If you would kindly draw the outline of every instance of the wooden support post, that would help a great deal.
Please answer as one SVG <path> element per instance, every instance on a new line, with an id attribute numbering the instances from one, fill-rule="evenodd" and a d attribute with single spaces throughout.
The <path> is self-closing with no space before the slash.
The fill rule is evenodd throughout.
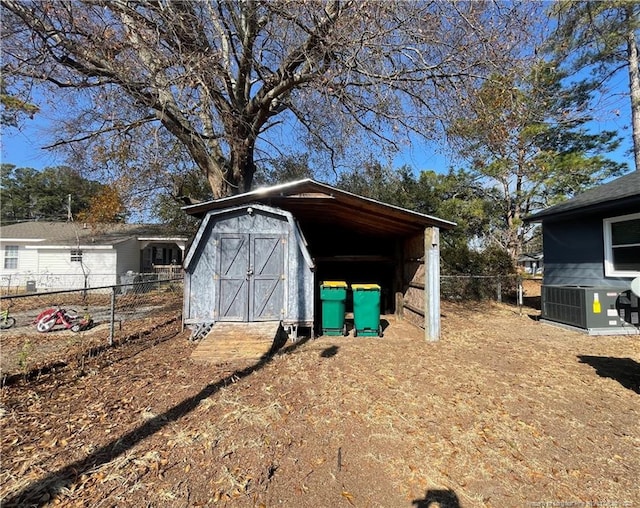
<path id="1" fill-rule="evenodd" d="M 425 305 L 425 339 L 432 342 L 438 341 L 440 337 L 440 260 L 439 237 L 439 228 L 435 227 L 425 228 L 424 245 L 425 275 L 424 303 Z"/>
<path id="2" fill-rule="evenodd" d="M 404 294 L 401 292 L 396 292 L 395 295 L 395 314 L 396 318 L 398 321 L 403 319 L 404 307 Z"/>
<path id="3" fill-rule="evenodd" d="M 394 262 L 395 267 L 392 291 L 393 291 L 395 296 L 394 300 L 395 314 L 397 320 L 401 320 L 403 317 L 404 293 L 406 290 L 404 286 L 405 275 L 404 244 L 399 240 L 395 242 L 394 257 L 395 257 Z"/>

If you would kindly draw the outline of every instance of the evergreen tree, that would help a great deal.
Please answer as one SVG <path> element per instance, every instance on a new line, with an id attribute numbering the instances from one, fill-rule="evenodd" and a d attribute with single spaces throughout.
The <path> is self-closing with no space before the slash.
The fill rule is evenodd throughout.
<path id="1" fill-rule="evenodd" d="M 637 33 L 640 28 L 640 2 L 626 0 L 613 0 L 587 1 L 564 0 L 552 4 L 551 13 L 557 20 L 557 30 L 548 42 L 550 50 L 559 61 L 563 62 L 569 72 L 578 73 L 584 70 L 590 71 L 591 77 L 587 80 L 583 80 L 583 84 L 607 92 L 604 88 L 621 71 L 627 70 L 629 84 L 635 169 L 640 171 L 640 81 L 639 54 Z"/>
<path id="2" fill-rule="evenodd" d="M 449 139 L 457 153 L 469 163 L 470 171 L 478 177 L 484 187 L 499 195 L 496 205 L 500 208 L 501 226 L 494 230 L 493 240 L 508 252 L 514 261 L 518 259 L 529 232 L 521 220 L 530 213 L 573 195 L 627 169 L 626 165 L 610 161 L 603 154 L 615 149 L 620 142 L 616 132 L 589 133 L 584 126 L 590 118 L 582 112 L 581 107 L 588 98 L 588 91 L 581 87 L 570 89 L 563 86 L 562 81 L 565 76 L 551 64 L 541 63 L 523 77 L 514 72 L 497 75 L 482 85 L 475 101 L 458 111 L 458 118 L 448 126 Z"/>
<path id="3" fill-rule="evenodd" d="M 107 186 L 98 182 L 85 179 L 75 170 L 66 166 L 52 167 L 40 171 L 30 168 L 20 168 L 10 164 L 1 164 L 0 194 L 0 217 L 3 223 L 17 222 L 28 220 L 51 220 L 58 221 L 76 217 L 81 211 L 86 210 L 90 207 L 91 199 Z"/>

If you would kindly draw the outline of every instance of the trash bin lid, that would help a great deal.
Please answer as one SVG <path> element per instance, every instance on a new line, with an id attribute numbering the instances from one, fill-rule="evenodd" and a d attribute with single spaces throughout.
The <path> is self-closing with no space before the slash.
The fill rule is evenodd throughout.
<path id="1" fill-rule="evenodd" d="M 345 288 L 347 287 L 347 283 L 343 281 L 323 281 L 321 286 L 332 287 Z"/>
<path id="2" fill-rule="evenodd" d="M 376 289 L 379 290 L 381 289 L 380 285 L 376 284 L 352 284 L 351 286 L 353 290 L 372 290 Z"/>

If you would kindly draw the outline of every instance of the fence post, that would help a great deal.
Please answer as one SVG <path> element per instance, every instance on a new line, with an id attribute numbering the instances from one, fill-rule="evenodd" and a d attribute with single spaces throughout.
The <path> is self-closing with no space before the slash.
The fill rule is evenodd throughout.
<path id="1" fill-rule="evenodd" d="M 497 286 L 497 299 L 498 303 L 502 303 L 502 292 L 501 281 L 502 280 L 498 279 Z"/>
<path id="2" fill-rule="evenodd" d="M 518 277 L 517 281 L 518 287 L 517 291 L 518 305 L 520 315 L 522 313 L 523 299 L 523 287 L 522 278 Z"/>
<path id="3" fill-rule="evenodd" d="M 108 341 L 109 346 L 113 346 L 115 331 L 115 315 L 116 293 L 116 286 L 112 286 L 111 297 L 110 320 L 110 326 L 109 343 Z"/>

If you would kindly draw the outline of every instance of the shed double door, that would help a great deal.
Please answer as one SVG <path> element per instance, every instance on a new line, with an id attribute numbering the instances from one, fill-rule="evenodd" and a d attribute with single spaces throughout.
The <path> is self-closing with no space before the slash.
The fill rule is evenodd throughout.
<path id="1" fill-rule="evenodd" d="M 217 302 L 219 321 L 239 321 L 243 322 L 279 320 L 283 318 L 285 270 L 285 235 L 254 234 L 221 234 L 218 239 L 219 252 L 218 291 Z"/>

